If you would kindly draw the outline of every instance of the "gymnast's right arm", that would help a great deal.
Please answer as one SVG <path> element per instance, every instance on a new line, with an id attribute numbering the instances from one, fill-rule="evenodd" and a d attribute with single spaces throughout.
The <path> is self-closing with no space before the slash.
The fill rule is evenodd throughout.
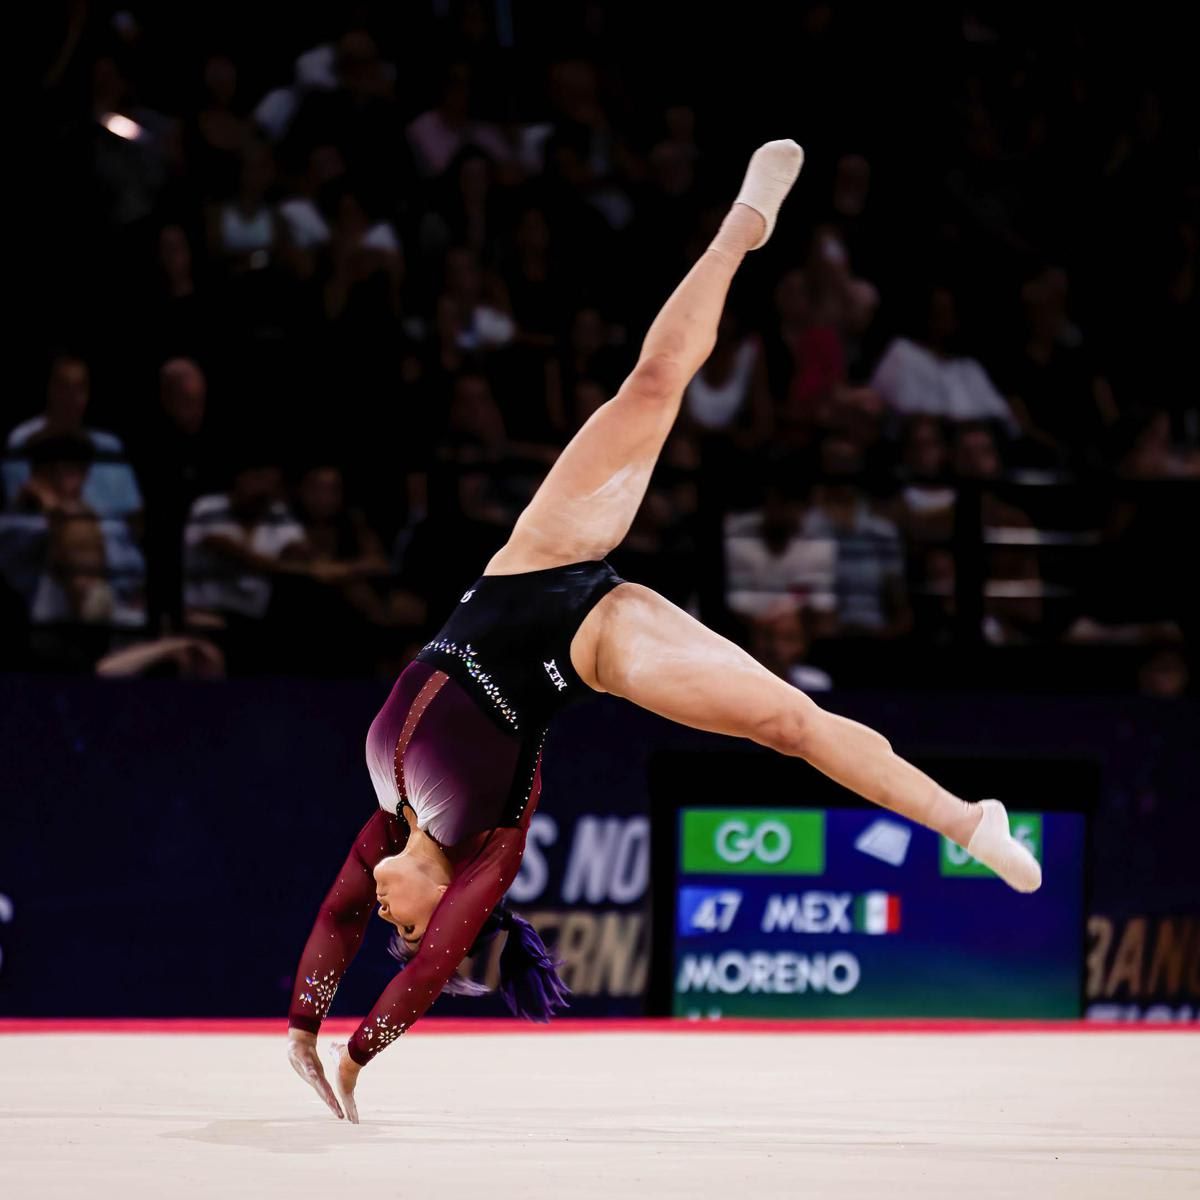
<path id="1" fill-rule="evenodd" d="M 296 1071 L 318 1094 L 338 1117 L 344 1115 L 326 1079 L 316 1049 L 316 1036 L 347 967 L 356 954 L 372 913 L 375 896 L 374 867 L 383 857 L 398 853 L 407 839 L 407 824 L 379 808 L 358 833 L 349 855 L 321 905 L 297 967 L 289 1013 L 289 1059 Z"/>

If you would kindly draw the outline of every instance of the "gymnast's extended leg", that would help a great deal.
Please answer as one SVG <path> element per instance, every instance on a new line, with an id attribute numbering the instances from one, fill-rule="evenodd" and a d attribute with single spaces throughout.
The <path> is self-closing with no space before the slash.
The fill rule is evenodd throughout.
<path id="1" fill-rule="evenodd" d="M 614 398 L 597 410 L 564 450 L 518 521 L 507 544 L 486 568 L 491 574 L 511 574 L 603 557 L 621 542 L 635 517 L 660 452 L 679 411 L 686 385 L 711 353 L 729 286 L 745 254 L 763 244 L 771 232 L 777 211 L 800 170 L 804 154 L 795 142 L 783 141 L 764 144 L 752 157 L 742 188 L 714 240 L 666 302 L 645 337 L 637 364 Z"/>
<path id="2" fill-rule="evenodd" d="M 751 739 L 786 755 L 803 758 L 843 786 L 876 803 L 940 833 L 964 847 L 1018 890 L 1033 891 L 1041 884 L 1041 868 L 1027 849 L 1010 837 L 1004 806 L 992 801 L 967 805 L 896 754 L 883 736 L 860 724 L 823 710 L 805 694 L 772 674 L 742 650 L 648 588 L 626 583 L 602 599 L 576 635 L 582 676 L 591 686 L 620 696 L 683 725 Z"/>

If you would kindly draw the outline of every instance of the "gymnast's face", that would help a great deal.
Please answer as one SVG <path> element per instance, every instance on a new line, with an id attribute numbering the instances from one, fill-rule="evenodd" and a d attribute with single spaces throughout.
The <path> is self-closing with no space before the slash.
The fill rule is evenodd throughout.
<path id="1" fill-rule="evenodd" d="M 396 927 L 405 943 L 414 953 L 419 946 L 433 913 L 446 890 L 446 886 L 435 881 L 412 859 L 402 854 L 385 858 L 374 868 L 379 916 Z"/>

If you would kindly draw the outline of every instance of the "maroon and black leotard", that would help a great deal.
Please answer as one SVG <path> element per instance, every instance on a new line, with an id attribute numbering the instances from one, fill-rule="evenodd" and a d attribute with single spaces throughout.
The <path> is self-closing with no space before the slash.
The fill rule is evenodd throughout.
<path id="1" fill-rule="evenodd" d="M 587 613 L 622 580 L 601 560 L 514 575 L 482 576 L 465 594 L 448 622 L 402 674 L 368 733 L 365 756 L 381 806 L 363 827 L 322 905 L 299 962 L 289 1014 L 289 1025 L 316 1033 L 365 931 L 375 903 L 374 865 L 405 846 L 409 827 L 398 806 L 412 807 L 419 827 L 438 842 L 451 862 L 453 877 L 410 963 L 396 975 L 350 1040 L 349 1054 L 363 1065 L 420 1017 L 447 984 L 515 877 L 524 851 L 527 828 L 540 794 L 541 751 L 547 728 L 555 713 L 592 693 L 571 665 L 570 643 Z"/>

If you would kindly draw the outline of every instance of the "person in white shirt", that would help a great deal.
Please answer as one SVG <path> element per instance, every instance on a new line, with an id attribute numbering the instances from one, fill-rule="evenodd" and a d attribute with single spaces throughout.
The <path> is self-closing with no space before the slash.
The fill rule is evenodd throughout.
<path id="1" fill-rule="evenodd" d="M 274 466 L 246 466 L 237 472 L 229 492 L 199 497 L 192 505 L 184 533 L 185 557 L 185 607 L 191 621 L 226 617 L 260 619 L 265 616 L 271 601 L 273 577 L 282 574 L 319 575 L 317 567 L 308 563 L 310 552 L 304 530 L 281 499 L 282 472 Z"/>
<path id="2" fill-rule="evenodd" d="M 883 395 L 887 407 L 902 417 L 928 415 L 952 421 L 996 421 L 1011 437 L 1020 434 L 1020 426 L 1007 400 L 1001 395 L 981 364 L 974 358 L 955 355 L 952 348 L 958 327 L 955 299 L 949 288 L 936 287 L 930 295 L 926 332 L 920 341 L 899 336 L 889 344 L 871 379 L 871 386 Z"/>
<path id="3" fill-rule="evenodd" d="M 770 489 L 762 510 L 728 515 L 725 522 L 726 602 L 731 611 L 750 621 L 780 612 L 781 607 L 807 605 L 818 613 L 830 613 L 836 606 L 836 542 L 832 537 L 814 538 L 803 537 L 798 509 L 779 489 Z"/>

